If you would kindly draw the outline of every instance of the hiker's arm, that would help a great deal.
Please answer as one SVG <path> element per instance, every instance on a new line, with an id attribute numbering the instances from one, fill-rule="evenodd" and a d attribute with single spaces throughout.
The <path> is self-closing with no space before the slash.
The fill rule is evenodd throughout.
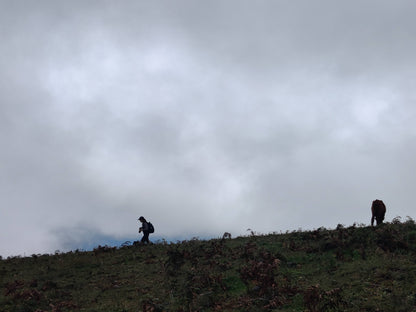
<path id="1" fill-rule="evenodd" d="M 143 229 L 141 230 L 145 231 L 149 231 L 149 227 L 148 223 L 144 223 L 143 225 Z"/>

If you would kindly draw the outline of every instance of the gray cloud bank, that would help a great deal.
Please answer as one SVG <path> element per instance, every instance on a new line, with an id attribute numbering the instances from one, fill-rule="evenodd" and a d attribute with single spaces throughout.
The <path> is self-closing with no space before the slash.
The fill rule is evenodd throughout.
<path id="1" fill-rule="evenodd" d="M 399 216 L 413 216 L 412 193 L 415 182 L 415 85 L 416 25 L 413 17 L 416 7 L 415 1 L 290 1 L 174 1 L 35 1 L 0 1 L 0 48 L 0 163 L 0 255 L 44 252 L 81 247 L 95 237 L 131 238 L 136 236 L 138 215 L 144 215 L 155 224 L 160 237 L 218 237 L 225 231 L 243 235 L 248 228 L 263 232 L 369 222 L 371 200 L 381 197 L 387 204 L 387 219 Z"/>

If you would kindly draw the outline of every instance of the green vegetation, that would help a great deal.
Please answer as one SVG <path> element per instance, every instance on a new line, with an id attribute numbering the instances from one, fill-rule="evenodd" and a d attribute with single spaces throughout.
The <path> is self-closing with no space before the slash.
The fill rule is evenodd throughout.
<path id="1" fill-rule="evenodd" d="M 349 227 L 339 225 L 334 231 L 322 228 L 311 231 L 298 231 L 284 234 L 254 235 L 232 239 L 217 239 L 202 241 L 195 239 L 175 244 L 159 243 L 148 246 L 98 247 L 92 252 L 73 252 L 51 255 L 36 255 L 24 258 L 17 257 L 0 260 L 0 311 L 144 311 L 148 312 L 165 311 L 382 311 L 416 311 L 416 223 L 410 218 L 403 223 L 397 218 L 392 222 L 374 228 L 354 225 Z"/>

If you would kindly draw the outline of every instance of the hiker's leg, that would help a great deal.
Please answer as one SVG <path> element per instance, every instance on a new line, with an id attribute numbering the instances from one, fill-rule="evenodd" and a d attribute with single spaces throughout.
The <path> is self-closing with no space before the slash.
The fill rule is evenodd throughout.
<path id="1" fill-rule="evenodd" d="M 149 232 L 144 232 L 142 240 L 142 243 L 146 243 L 149 244 Z"/>

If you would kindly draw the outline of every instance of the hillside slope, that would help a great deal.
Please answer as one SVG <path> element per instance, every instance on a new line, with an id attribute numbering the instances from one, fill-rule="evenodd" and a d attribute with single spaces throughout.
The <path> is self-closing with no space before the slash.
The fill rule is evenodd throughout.
<path id="1" fill-rule="evenodd" d="M 284 234 L 260 235 L 223 240 L 219 239 L 207 241 L 192 240 L 174 244 L 155 244 L 150 246 L 98 247 L 92 252 L 73 252 L 51 255 L 36 255 L 24 258 L 15 257 L 0 261 L 0 311 L 207 311 L 416 311 L 416 224 L 411 218 L 404 222 L 397 219 L 378 227 L 352 226 L 348 227 L 338 226 L 336 230 L 319 229 L 312 231 L 298 231 Z"/>

